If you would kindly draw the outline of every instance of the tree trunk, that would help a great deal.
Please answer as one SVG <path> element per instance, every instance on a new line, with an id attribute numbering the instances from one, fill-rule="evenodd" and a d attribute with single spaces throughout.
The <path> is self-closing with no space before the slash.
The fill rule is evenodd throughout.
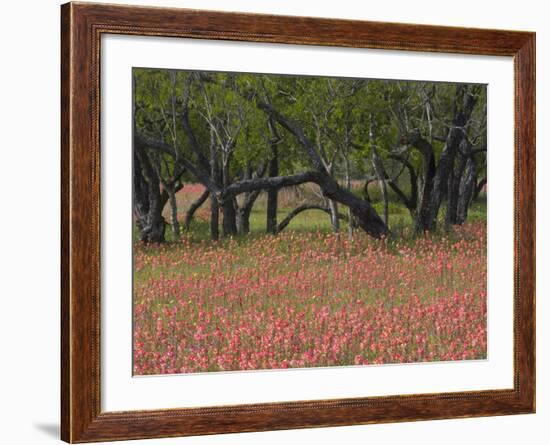
<path id="1" fill-rule="evenodd" d="M 211 207 L 210 226 L 211 240 L 219 240 L 219 202 L 213 191 L 211 189 L 210 198 Z M 217 184 L 219 177 L 219 168 L 216 153 L 216 140 L 214 130 L 211 126 L 210 129 L 210 148 L 209 146 L 210 156 L 209 162 L 210 170 L 210 178 L 213 183 Z"/>
<path id="2" fill-rule="evenodd" d="M 273 234 L 277 232 L 277 223 L 278 201 L 278 196 L 279 190 L 275 188 L 267 191 L 267 199 L 266 222 L 266 232 Z M 279 175 L 278 154 L 278 148 L 274 143 L 271 148 L 272 156 L 269 162 L 268 169 L 268 173 L 269 177 L 275 177 Z"/>
<path id="3" fill-rule="evenodd" d="M 447 191 L 448 178 L 454 167 L 454 163 L 456 154 L 465 137 L 464 135 L 465 127 L 470 118 L 477 99 L 475 95 L 471 94 L 468 87 L 464 85 L 459 85 L 456 90 L 454 107 L 455 105 L 455 110 L 451 128 L 448 133 L 443 151 L 442 151 L 434 180 L 433 189 L 430 202 L 429 226 L 429 230 L 435 229 L 437 224 L 437 218 L 442 200 Z"/>
<path id="4" fill-rule="evenodd" d="M 447 193 L 447 202 L 445 218 L 445 226 L 447 231 L 452 225 L 457 224 L 458 206 L 461 179 L 466 165 L 466 160 L 464 156 L 461 156 L 457 161 L 456 159 L 454 168 L 450 173 L 448 178 Z"/>
<path id="5" fill-rule="evenodd" d="M 369 179 L 366 179 L 364 184 L 363 187 L 363 199 L 368 202 L 372 204 L 372 200 L 370 196 L 369 190 L 370 184 L 375 180 L 371 178 L 367 178 Z"/>
<path id="6" fill-rule="evenodd" d="M 386 171 L 383 172 L 389 185 L 403 204 L 406 206 L 411 216 L 412 221 L 416 223 L 418 218 L 417 214 L 418 208 L 418 191 L 420 187 L 418 177 L 413 166 L 406 157 L 394 153 L 389 155 L 390 158 L 395 160 L 402 164 L 403 168 L 408 170 L 409 176 L 410 191 L 408 197 L 406 194 L 398 185 L 396 181 L 400 177 L 403 170 L 394 178 L 389 177 Z"/>
<path id="7" fill-rule="evenodd" d="M 207 188 L 199 197 L 196 201 L 193 202 L 187 211 L 185 217 L 184 222 L 184 226 L 185 230 L 189 230 L 191 222 L 193 218 L 195 213 L 206 201 L 211 194 Z"/>
<path id="8" fill-rule="evenodd" d="M 373 164 L 376 174 L 382 197 L 383 211 L 383 219 L 384 223 L 388 226 L 389 215 L 388 198 L 387 187 L 385 175 L 383 167 L 380 162 L 382 162 L 377 153 L 376 149 L 373 146 L 373 156 L 372 160 Z"/>
<path id="9" fill-rule="evenodd" d="M 418 211 L 416 212 L 417 218 L 415 222 L 415 230 L 420 233 L 430 230 L 430 208 L 431 196 L 436 168 L 435 165 L 435 157 L 432 151 L 429 153 L 425 153 L 423 157 L 423 166 L 424 174 L 421 186 L 421 198 L 418 202 Z"/>
<path id="10" fill-rule="evenodd" d="M 467 161 L 465 170 L 460 182 L 459 191 L 459 196 L 457 206 L 457 217 L 456 224 L 463 224 L 467 220 L 468 211 L 474 196 L 476 181 L 476 163 L 474 158 L 470 157 Z"/>
<path id="11" fill-rule="evenodd" d="M 223 231 L 223 236 L 233 236 L 237 234 L 236 213 L 234 201 L 234 198 L 224 199 L 222 206 L 223 221 L 222 225 Z"/>
<path id="12" fill-rule="evenodd" d="M 338 213 L 338 207 L 337 202 L 329 198 L 328 202 L 330 213 L 330 217 L 332 230 L 336 233 L 339 232 L 340 228 Z"/>
<path id="13" fill-rule="evenodd" d="M 434 179 L 429 208 L 429 213 L 428 230 L 435 230 L 437 226 L 437 220 L 442 200 L 447 194 L 449 182 L 449 176 L 452 176 L 457 149 L 463 138 L 463 134 L 461 130 L 457 128 L 451 128 L 445 146 L 442 152 Z"/>
<path id="14" fill-rule="evenodd" d="M 345 158 L 345 174 L 346 188 L 348 192 L 351 192 L 351 182 L 350 167 L 349 156 L 348 154 Z M 353 236 L 354 224 L 353 218 L 351 212 L 351 211 L 348 207 L 347 212 L 348 210 L 348 234 L 351 238 Z"/>
<path id="15" fill-rule="evenodd" d="M 211 195 L 210 198 L 210 204 L 211 208 L 210 213 L 210 229 L 211 239 L 215 241 L 219 239 L 219 205 L 217 199 Z"/>
<path id="16" fill-rule="evenodd" d="M 152 203 L 152 210 L 149 216 L 150 218 L 146 227 L 142 232 L 141 237 L 141 241 L 148 243 L 165 243 L 165 233 L 166 223 L 164 219 L 161 214 L 161 209 L 160 204 L 157 200 Z"/>
<path id="17" fill-rule="evenodd" d="M 237 230 L 239 234 L 248 234 L 250 231 L 250 221 L 251 207 L 238 207 L 236 214 Z"/>
<path id="18" fill-rule="evenodd" d="M 245 193 L 245 197 L 242 206 L 237 206 L 237 211 L 236 216 L 238 233 L 242 234 L 246 234 L 250 232 L 250 216 L 254 205 L 256 201 L 260 194 L 261 190 L 257 190 Z"/>
<path id="19" fill-rule="evenodd" d="M 388 213 L 388 198 L 386 180 L 385 170 L 383 166 L 382 161 L 378 153 L 376 144 L 375 140 L 375 123 L 373 115 L 371 113 L 370 120 L 370 124 L 369 137 L 371 144 L 371 159 L 374 170 L 378 181 L 382 196 L 383 202 L 383 220 L 387 227 L 388 225 L 388 221 L 389 217 Z"/>
<path id="20" fill-rule="evenodd" d="M 149 185 L 142 172 L 141 165 L 136 152 L 134 152 L 134 160 L 133 183 L 134 190 L 133 209 L 135 220 L 139 231 L 142 232 L 147 224 L 147 217 L 150 208 L 149 201 Z"/>
<path id="21" fill-rule="evenodd" d="M 319 184 L 323 192 L 328 198 L 338 202 L 349 207 L 359 226 L 369 234 L 377 239 L 388 235 L 389 231 L 386 225 L 369 203 L 357 197 L 351 192 L 344 189 L 332 178 L 327 175 Z"/>
<path id="22" fill-rule="evenodd" d="M 176 194 L 173 188 L 166 188 L 166 192 L 168 193 L 171 212 L 171 224 L 173 235 L 176 240 L 180 238 L 180 229 L 177 212 L 177 205 Z"/>
<path id="23" fill-rule="evenodd" d="M 266 226 L 266 232 L 273 234 L 277 232 L 277 224 L 278 202 L 278 197 L 279 189 L 275 189 L 268 191 L 267 196 Z"/>
<path id="24" fill-rule="evenodd" d="M 167 194 L 160 191 L 160 179 L 151 165 L 146 152 L 136 145 L 134 149 L 134 213 L 139 231 L 141 241 L 145 243 L 161 243 L 165 241 L 165 221 L 162 215 L 162 211 L 167 199 Z"/>

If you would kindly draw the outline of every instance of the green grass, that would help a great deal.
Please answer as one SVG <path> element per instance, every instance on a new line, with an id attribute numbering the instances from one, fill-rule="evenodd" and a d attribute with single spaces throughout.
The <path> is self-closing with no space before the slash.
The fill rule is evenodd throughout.
<path id="1" fill-rule="evenodd" d="M 414 242 L 415 236 L 413 222 L 408 210 L 398 202 L 389 201 L 389 226 L 393 236 L 389 243 L 402 243 Z M 311 232 L 317 232 L 328 233 L 332 231 L 329 215 L 325 212 L 318 210 L 308 210 L 296 216 L 284 230 L 298 233 Z M 238 235 L 227 240 L 221 237 L 221 225 L 222 215 L 220 215 L 220 239 L 217 244 L 221 247 L 230 242 L 242 243 L 259 237 L 266 236 L 266 216 L 265 201 L 259 199 L 252 211 L 250 218 L 250 233 L 246 235 Z M 190 242 L 210 244 L 210 234 L 209 221 L 203 219 L 195 218 L 192 222 L 189 232 L 181 232 Z M 468 217 L 468 222 L 486 221 L 487 213 L 487 207 L 486 196 L 482 195 L 474 202 L 469 210 Z M 445 211 L 445 203 L 442 203 L 436 236 L 445 236 L 453 239 L 453 233 L 445 231 L 444 223 Z M 166 244 L 163 249 L 169 249 L 173 248 L 175 240 L 170 226 L 166 227 Z M 278 222 L 282 221 L 294 207 L 279 207 L 278 216 Z M 381 216 L 382 213 L 382 202 L 376 202 L 372 205 Z M 341 220 L 340 227 L 342 233 L 346 233 L 348 229 L 347 221 Z M 347 208 L 339 205 L 339 212 L 347 215 Z M 138 232 L 134 226 L 134 240 L 138 241 Z M 155 247 L 150 251 L 156 251 Z"/>

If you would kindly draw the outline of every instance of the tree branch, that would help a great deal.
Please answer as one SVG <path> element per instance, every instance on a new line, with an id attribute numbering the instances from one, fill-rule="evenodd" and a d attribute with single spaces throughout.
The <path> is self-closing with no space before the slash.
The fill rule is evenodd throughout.
<path id="1" fill-rule="evenodd" d="M 225 195 L 236 195 L 261 189 L 261 190 L 278 189 L 282 187 L 294 186 L 309 182 L 321 183 L 323 179 L 322 176 L 319 172 L 311 171 L 293 175 L 262 178 L 256 178 L 239 181 L 228 186 L 225 191 Z"/>
<path id="2" fill-rule="evenodd" d="M 189 230 L 190 225 L 192 220 L 195 213 L 204 203 L 211 194 L 207 188 L 197 199 L 197 200 L 193 202 L 187 211 L 185 217 L 184 224 L 185 230 Z"/>
<path id="3" fill-rule="evenodd" d="M 322 160 L 311 142 L 300 127 L 273 108 L 270 103 L 258 101 L 257 106 L 263 110 L 281 125 L 293 134 L 305 149 L 311 160 L 315 168 L 319 171 L 328 173 Z"/>
<path id="4" fill-rule="evenodd" d="M 317 205 L 309 204 L 304 204 L 297 207 L 290 212 L 280 223 L 277 227 L 277 232 L 281 232 L 283 230 L 288 226 L 292 219 L 293 219 L 301 213 L 308 210 L 320 210 L 330 215 L 331 213 L 330 208 L 326 206 Z M 347 216 L 338 212 L 338 219 L 348 220 Z"/>
<path id="5" fill-rule="evenodd" d="M 211 180 L 210 175 L 201 168 L 195 165 L 182 156 L 177 160 L 202 183 L 217 197 L 221 196 L 221 189 Z M 134 136 L 134 140 L 137 145 L 173 155 L 172 148 L 170 145 L 164 142 L 147 137 L 137 132 Z"/>

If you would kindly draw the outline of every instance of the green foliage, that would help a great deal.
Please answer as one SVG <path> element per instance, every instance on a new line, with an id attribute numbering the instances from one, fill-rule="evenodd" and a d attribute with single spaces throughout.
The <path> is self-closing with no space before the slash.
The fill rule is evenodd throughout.
<path id="1" fill-rule="evenodd" d="M 421 184 L 425 159 L 419 149 L 413 149 L 404 139 L 407 134 L 414 133 L 431 143 L 437 161 L 441 155 L 455 111 L 463 99 L 463 85 L 446 83 L 258 74 L 184 71 L 160 69 L 134 68 L 134 124 L 137 131 L 167 144 L 174 149 L 174 154 L 160 153 L 152 154 L 162 177 L 170 177 L 174 170 L 175 159 L 179 156 L 198 164 L 201 156 L 229 177 L 227 181 L 237 180 L 261 170 L 272 156 L 272 145 L 277 144 L 280 175 L 297 173 L 312 168 L 312 161 L 296 138 L 278 123 L 274 126 L 279 139 L 275 139 L 269 125 L 269 116 L 257 105 L 268 102 L 282 115 L 299 125 L 334 178 L 346 188 L 348 182 L 354 182 L 353 192 L 362 197 L 362 189 L 356 183 L 375 176 L 374 155 L 378 156 L 386 172 L 406 195 L 410 194 L 409 172 L 395 158 L 395 153 L 403 154 L 418 175 Z M 465 94 L 478 95 L 478 101 L 465 131 L 472 144 L 482 145 L 486 138 L 486 115 L 487 87 L 482 85 L 467 85 Z M 388 187 L 391 214 L 405 219 L 408 211 L 393 190 Z M 486 176 L 486 154 L 481 152 L 476 155 L 478 177 Z M 369 192 L 377 210 L 381 210 L 379 187 L 370 187 Z M 191 141 L 183 119 L 188 121 L 200 153 Z M 198 182 L 188 170 L 183 177 L 184 181 Z"/>

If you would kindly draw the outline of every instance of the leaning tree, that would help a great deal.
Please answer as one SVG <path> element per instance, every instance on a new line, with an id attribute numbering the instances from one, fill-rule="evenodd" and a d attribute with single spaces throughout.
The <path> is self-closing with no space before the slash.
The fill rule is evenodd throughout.
<path id="1" fill-rule="evenodd" d="M 200 182 L 206 189 L 186 211 L 184 225 L 187 230 L 198 207 L 210 200 L 210 229 L 213 240 L 219 237 L 220 215 L 223 236 L 249 232 L 252 208 L 263 191 L 267 194 L 266 231 L 274 233 L 283 229 L 295 215 L 307 210 L 318 209 L 329 213 L 334 231 L 339 229 L 339 219 L 347 219 L 350 230 L 355 225 L 377 239 L 388 235 L 390 195 L 408 209 L 418 232 L 436 229 L 441 207 L 445 207 L 446 226 L 464 223 L 471 204 L 486 182 L 486 87 L 479 85 L 345 79 L 135 69 L 134 74 L 135 88 L 134 117 L 134 212 L 141 239 L 147 242 L 163 242 L 166 222 L 162 213 L 165 206 L 170 205 L 170 224 L 176 238 L 180 231 L 176 195 L 186 181 Z M 306 202 L 298 205 L 281 222 L 277 221 L 279 190 L 306 183 L 316 184 L 326 203 Z M 382 217 L 378 214 L 370 197 L 368 185 L 375 181 L 381 189 Z M 361 179 L 365 185 L 363 196 L 353 190 L 352 179 Z M 339 211 L 338 204 L 347 209 L 347 214 Z"/>

